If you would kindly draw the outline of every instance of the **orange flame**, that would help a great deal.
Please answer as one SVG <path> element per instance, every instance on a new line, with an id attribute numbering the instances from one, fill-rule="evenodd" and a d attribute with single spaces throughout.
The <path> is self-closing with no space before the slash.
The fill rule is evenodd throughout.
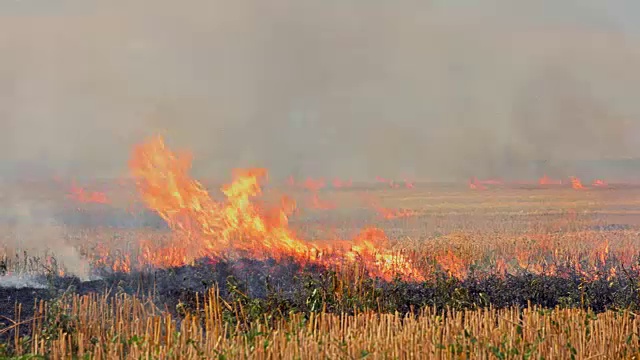
<path id="1" fill-rule="evenodd" d="M 147 242 L 142 260 L 156 266 L 172 266 L 189 263 L 200 257 L 224 257 L 234 251 L 259 259 L 270 258 L 279 259 L 291 257 L 302 263 L 311 262 L 329 266 L 340 266 L 345 259 L 354 262 L 358 257 L 370 274 L 389 279 L 398 274 L 407 279 L 421 280 L 421 276 L 406 257 L 384 248 L 388 242 L 381 229 L 368 229 L 358 236 L 350 250 L 335 249 L 327 255 L 316 246 L 297 237 L 288 225 L 288 217 L 295 207 L 292 200 L 284 197 L 281 208 L 266 210 L 258 208 L 250 199 L 261 194 L 261 181 L 268 175 L 265 169 L 234 170 L 233 181 L 221 189 L 226 198 L 225 202 L 215 202 L 202 184 L 187 175 L 191 165 L 190 155 L 178 156 L 169 150 L 160 136 L 149 141 L 135 147 L 130 163 L 131 170 L 136 179 L 143 200 L 149 208 L 157 212 L 174 231 L 177 238 L 168 246 L 160 247 Z M 319 185 L 318 181 L 307 184 Z"/>
<path id="2" fill-rule="evenodd" d="M 577 190 L 584 189 L 584 187 L 580 179 L 576 177 L 570 177 L 572 188 Z"/>
<path id="3" fill-rule="evenodd" d="M 606 181 L 599 179 L 597 179 L 593 181 L 592 185 L 596 187 L 607 187 L 608 185 Z"/>
<path id="4" fill-rule="evenodd" d="M 109 201 L 105 193 L 99 192 L 89 192 L 82 188 L 78 187 L 73 183 L 71 189 L 71 193 L 70 191 L 69 197 L 79 202 L 84 203 L 91 203 L 108 204 Z"/>
<path id="5" fill-rule="evenodd" d="M 475 190 L 485 190 L 488 188 L 485 186 L 474 177 L 469 180 L 469 188 Z"/>
<path id="6" fill-rule="evenodd" d="M 326 183 L 324 179 L 319 179 L 307 178 L 303 184 L 303 187 L 308 190 L 313 191 L 317 191 L 326 187 Z"/>
<path id="7" fill-rule="evenodd" d="M 321 199 L 317 193 L 315 193 L 311 196 L 310 203 L 310 207 L 314 209 L 321 210 L 329 210 L 334 209 L 338 206 L 333 202 Z"/>
<path id="8" fill-rule="evenodd" d="M 322 189 L 326 187 L 326 183 L 324 179 L 315 179 L 308 177 L 301 185 L 303 189 L 310 191 L 312 193 L 308 203 L 310 208 L 314 209 L 323 210 L 328 210 L 333 209 L 337 206 L 333 202 L 320 199 L 318 192 Z M 334 180 L 333 185 L 337 188 L 335 180 Z M 293 184 L 293 179 L 290 183 Z"/>
<path id="9" fill-rule="evenodd" d="M 549 177 L 545 174 L 542 178 L 539 179 L 539 185 L 561 185 L 563 181 L 559 180 L 553 179 Z"/>
<path id="10" fill-rule="evenodd" d="M 462 280 L 466 279 L 469 262 L 467 260 L 462 258 L 458 256 L 450 249 L 444 254 L 435 256 L 438 263 L 449 275 L 457 278 Z"/>
<path id="11" fill-rule="evenodd" d="M 369 196 L 365 196 L 364 200 L 367 205 L 375 210 L 381 218 L 388 219 L 388 220 L 402 218 L 417 216 L 419 214 L 415 211 L 410 209 L 392 209 L 384 207 L 380 204 L 379 200 L 373 197 Z"/>
<path id="12" fill-rule="evenodd" d="M 335 178 L 332 182 L 332 186 L 336 189 L 346 188 L 350 188 L 352 185 L 352 180 L 342 181 L 341 179 L 337 178 Z"/>
<path id="13" fill-rule="evenodd" d="M 309 242 L 297 236 L 289 226 L 289 217 L 296 209 L 295 201 L 284 196 L 274 208 L 255 201 L 262 191 L 262 183 L 268 178 L 265 168 L 233 171 L 233 181 L 220 189 L 226 198 L 223 202 L 214 200 L 202 184 L 188 175 L 192 160 L 188 154 L 178 155 L 167 149 L 162 138 L 158 137 L 135 147 L 130 165 L 143 201 L 163 218 L 173 231 L 168 235 L 140 242 L 140 253 L 134 260 L 123 252 L 113 254 L 99 250 L 100 258 L 94 261 L 118 271 L 128 271 L 139 266 L 173 267 L 191 263 L 198 258 L 214 259 L 244 256 L 260 259 L 292 259 L 301 264 L 315 264 L 336 268 L 354 266 L 362 267 L 368 274 L 390 280 L 397 274 L 406 279 L 423 280 L 435 271 L 442 271 L 463 280 L 473 271 L 474 276 L 503 276 L 523 271 L 532 273 L 564 276 L 564 266 L 570 266 L 587 279 L 616 276 L 616 268 L 611 268 L 608 274 L 597 275 L 595 270 L 607 265 L 610 259 L 618 259 L 621 266 L 633 267 L 637 258 L 637 247 L 631 243 L 622 245 L 583 231 L 563 235 L 563 241 L 546 232 L 528 234 L 520 241 L 505 243 L 498 247 L 490 263 L 491 273 L 475 265 L 483 263 L 470 241 L 465 238 L 427 245 L 428 251 L 418 270 L 413 261 L 419 254 L 393 251 L 389 240 L 380 228 L 366 228 L 351 241 L 331 241 L 328 246 L 321 241 Z M 385 209 L 374 200 L 371 204 L 385 219 L 415 215 L 414 211 Z M 560 225 L 576 220 L 577 213 L 573 209 Z M 572 244 L 586 243 L 584 247 L 573 247 Z M 469 184 L 484 184 L 474 179 Z M 558 244 L 571 243 L 568 248 Z"/>
<path id="14" fill-rule="evenodd" d="M 409 189 L 413 189 L 415 186 L 414 187 L 414 182 L 410 181 L 406 179 L 404 180 L 405 184 L 405 188 Z"/>
<path id="15" fill-rule="evenodd" d="M 388 179 L 378 176 L 375 177 L 376 181 L 376 182 L 381 183 L 388 184 L 390 188 L 398 188 L 401 186 L 393 181 L 395 180 Z"/>
<path id="16" fill-rule="evenodd" d="M 391 252 L 381 252 L 379 248 L 387 248 L 389 245 L 389 240 L 382 229 L 374 228 L 365 228 L 354 240 L 354 244 L 349 252 L 345 252 L 345 258 L 353 260 L 360 258 L 364 263 L 373 265 L 369 271 L 370 274 L 383 278 L 387 280 L 391 280 L 391 274 L 398 274 L 402 275 L 406 278 L 417 280 L 424 280 L 424 277 L 401 254 L 394 254 Z"/>

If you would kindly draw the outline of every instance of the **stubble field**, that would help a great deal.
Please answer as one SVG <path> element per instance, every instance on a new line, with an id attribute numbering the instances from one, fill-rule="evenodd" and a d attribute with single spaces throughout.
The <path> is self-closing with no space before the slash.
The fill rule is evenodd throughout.
<path id="1" fill-rule="evenodd" d="M 79 199 L 53 186 L 22 185 L 3 200 L 12 206 L 23 191 L 32 197 L 24 213 L 4 211 L 0 295 L 2 351 L 5 356 L 38 356 L 50 358 L 349 358 L 619 358 L 635 358 L 640 348 L 638 308 L 640 304 L 639 264 L 640 188 L 629 185 L 590 186 L 577 190 L 565 185 L 492 185 L 480 190 L 461 185 L 414 184 L 394 188 L 381 184 L 352 184 L 340 187 L 268 186 L 259 194 L 242 195 L 223 187 L 227 200 L 210 184 L 211 199 L 186 174 L 174 173 L 176 191 L 158 191 L 168 184 L 139 175 L 137 191 L 125 184 L 106 190 L 106 198 Z M 260 177 L 251 172 L 234 179 L 233 185 Z M 234 209 L 220 221 L 213 214 L 225 214 Z M 177 192 L 182 202 L 173 204 Z"/>

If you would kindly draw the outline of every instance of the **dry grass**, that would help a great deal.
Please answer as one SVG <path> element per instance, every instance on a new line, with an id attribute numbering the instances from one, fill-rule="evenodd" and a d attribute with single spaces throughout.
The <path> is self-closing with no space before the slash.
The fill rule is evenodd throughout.
<path id="1" fill-rule="evenodd" d="M 109 301 L 105 295 L 71 296 L 50 304 L 40 303 L 34 319 L 17 320 L 11 331 L 31 323 L 33 332 L 29 341 L 16 336 L 14 340 L 16 347 L 25 353 L 42 355 L 52 359 L 80 358 L 111 359 L 170 358 L 193 359 L 295 359 L 356 359 L 419 358 L 442 359 L 491 358 L 514 359 L 531 358 L 560 359 L 615 359 L 636 357 L 640 348 L 640 318 L 629 312 L 607 312 L 596 315 L 582 310 L 562 309 L 547 310 L 531 307 L 521 311 L 517 309 L 436 312 L 429 307 L 416 314 L 403 317 L 396 314 L 358 313 L 354 315 L 338 315 L 325 313 L 291 314 L 287 320 L 246 322 L 245 309 L 237 304 L 225 303 L 212 288 L 206 296 L 201 298 L 195 312 L 188 314 L 180 321 L 139 299 L 123 294 Z M 236 326 L 230 326 L 224 315 L 230 311 L 234 314 Z"/>
<path id="2" fill-rule="evenodd" d="M 378 313 L 334 314 L 327 312 L 290 314 L 282 319 L 248 320 L 247 311 L 240 303 L 227 303 L 212 290 L 188 313 L 178 318 L 140 298 L 127 295 L 70 295 L 49 303 L 39 302 L 33 319 L 13 319 L 14 323 L 0 333 L 14 333 L 13 345 L 19 354 L 34 354 L 56 359 L 78 357 L 105 358 L 236 358 L 245 359 L 318 358 L 429 358 L 436 359 L 459 358 L 580 358 L 603 359 L 633 358 L 640 350 L 640 318 L 628 311 L 608 311 L 597 315 L 578 309 L 538 309 L 467 310 L 438 313 L 432 308 L 426 308 L 411 316 Z M 391 221 L 381 220 L 373 213 L 363 221 L 378 225 L 392 234 L 397 249 L 407 252 L 426 274 L 438 270 L 463 279 L 470 264 L 486 269 L 488 276 L 525 271 L 542 273 L 559 264 L 578 266 L 588 276 L 609 257 L 615 256 L 627 269 L 637 262 L 640 243 L 636 230 L 624 229 L 602 232 L 589 228 L 595 225 L 619 223 L 635 226 L 640 224 L 637 208 L 640 191 L 636 189 L 574 191 L 570 189 L 521 190 L 509 189 L 481 191 L 441 190 L 381 190 L 374 193 L 383 207 L 414 209 L 420 216 Z M 66 228 L 64 241 L 73 246 L 94 265 L 122 271 L 124 262 L 135 263 L 141 239 L 168 243 L 173 240 L 168 232 L 146 229 Z M 34 258 L 15 246 L 0 253 L 9 272 L 30 272 L 53 271 L 58 265 L 47 254 Z M 294 222 L 293 226 L 301 233 L 329 239 L 359 227 L 362 223 L 328 218 L 326 222 Z M 338 204 L 339 208 L 366 208 L 359 194 L 331 191 L 320 194 L 323 198 Z M 26 326 L 33 330 L 28 339 L 18 335 Z"/>
<path id="3" fill-rule="evenodd" d="M 611 223 L 621 223 L 633 226 L 640 224 L 640 217 L 635 210 L 639 204 L 640 190 L 634 188 L 622 189 L 597 189 L 578 191 L 568 188 L 546 189 L 490 189 L 486 191 L 474 191 L 466 189 L 387 189 L 371 190 L 364 194 L 360 191 L 327 191 L 319 194 L 322 198 L 335 203 L 348 213 L 331 217 L 332 212 L 302 209 L 300 214 L 293 217 L 292 227 L 305 239 L 317 239 L 333 241 L 352 238 L 361 227 L 373 224 L 386 230 L 396 242 L 396 249 L 411 252 L 414 259 L 428 273 L 432 273 L 436 263 L 447 272 L 460 276 L 471 263 L 492 273 L 500 263 L 499 272 L 515 273 L 521 270 L 540 272 L 551 266 L 579 264 L 592 270 L 604 256 L 614 256 L 622 260 L 627 267 L 634 264 L 640 251 L 640 241 L 635 230 L 620 229 L 615 231 L 600 232 L 589 227 Z M 95 267 L 104 267 L 118 271 L 136 268 L 142 251 L 140 245 L 146 243 L 169 243 L 176 240 L 163 230 L 65 227 L 64 231 L 65 243 L 78 249 L 79 253 Z M 20 239 L 1 239 L 1 243 L 14 245 L 0 250 L 8 270 L 14 272 L 41 272 L 65 267 L 64 259 L 51 259 L 45 251 L 34 259 L 35 251 L 14 246 L 21 243 Z M 415 211 L 418 216 L 392 220 L 380 219 L 366 203 L 365 197 L 375 197 L 381 206 L 392 209 L 404 208 Z M 0 229 L 0 236 L 7 237 L 12 233 L 12 229 Z M 306 193 L 296 193 L 302 204 Z M 278 198 L 278 194 L 270 193 L 271 197 Z"/>

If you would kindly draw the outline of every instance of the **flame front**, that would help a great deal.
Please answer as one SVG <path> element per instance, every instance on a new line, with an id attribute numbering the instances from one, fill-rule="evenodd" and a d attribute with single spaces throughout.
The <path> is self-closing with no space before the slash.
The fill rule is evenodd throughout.
<path id="1" fill-rule="evenodd" d="M 206 257 L 213 258 L 226 257 L 238 253 L 258 259 L 272 258 L 276 259 L 291 258 L 303 263 L 311 262 L 327 266 L 338 266 L 346 262 L 363 263 L 370 274 L 390 280 L 396 274 L 408 279 L 421 280 L 422 276 L 403 255 L 384 248 L 388 242 L 381 229 L 366 229 L 356 240 L 350 250 L 336 248 L 325 251 L 310 243 L 299 239 L 289 227 L 288 218 L 295 208 L 294 201 L 284 196 L 278 209 L 260 209 L 250 199 L 261 194 L 261 182 L 268 176 L 265 169 L 234 170 L 232 183 L 222 187 L 221 191 L 227 197 L 225 202 L 214 201 L 203 185 L 189 176 L 192 158 L 188 155 L 178 156 L 168 149 L 160 136 L 135 147 L 130 164 L 131 171 L 137 181 L 138 190 L 147 207 L 157 212 L 167 223 L 174 232 L 175 238 L 169 245 L 154 245 L 147 241 L 142 261 L 158 266 L 171 266 L 187 264 L 198 258 Z"/>
<path id="2" fill-rule="evenodd" d="M 539 179 L 539 185 L 561 185 L 563 181 L 559 180 L 553 179 L 544 174 L 544 176 Z"/>

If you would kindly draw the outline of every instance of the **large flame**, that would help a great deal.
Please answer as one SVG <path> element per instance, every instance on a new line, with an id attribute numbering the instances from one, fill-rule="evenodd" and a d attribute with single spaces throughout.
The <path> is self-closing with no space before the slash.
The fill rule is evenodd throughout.
<path id="1" fill-rule="evenodd" d="M 381 229 L 368 229 L 358 236 L 349 250 L 339 248 L 327 250 L 322 250 L 312 243 L 302 240 L 288 227 L 288 217 L 296 207 L 294 201 L 283 196 L 280 206 L 274 209 L 261 209 L 250 200 L 261 194 L 261 182 L 268 176 L 265 169 L 236 170 L 233 174 L 233 181 L 221 189 L 227 200 L 220 202 L 213 200 L 203 185 L 189 176 L 191 157 L 187 155 L 178 156 L 168 149 L 161 137 L 156 137 L 135 147 L 130 166 L 145 205 L 160 215 L 174 231 L 176 238 L 167 245 L 154 245 L 147 242 L 142 261 L 161 266 L 187 264 L 200 257 L 227 257 L 237 253 L 259 259 L 270 258 L 278 259 L 293 258 L 298 261 L 316 263 L 329 266 L 338 266 L 346 262 L 363 264 L 370 274 L 387 279 L 400 275 L 405 278 L 419 280 L 423 278 L 402 254 L 394 253 L 386 248 L 388 241 Z"/>

